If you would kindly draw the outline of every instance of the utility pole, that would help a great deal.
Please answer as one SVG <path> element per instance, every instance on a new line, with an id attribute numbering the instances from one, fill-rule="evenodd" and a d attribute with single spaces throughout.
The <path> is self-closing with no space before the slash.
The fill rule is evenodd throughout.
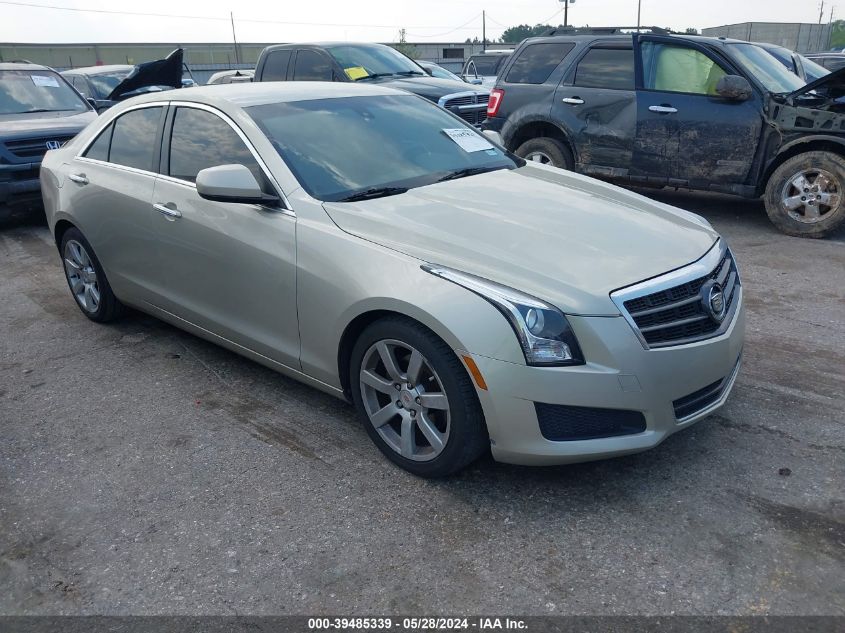
<path id="1" fill-rule="evenodd" d="M 822 23 L 824 12 L 824 0 L 822 0 L 820 7 L 819 24 L 823 24 Z"/>
<path id="2" fill-rule="evenodd" d="M 568 27 L 568 10 L 569 0 L 564 0 L 565 4 L 564 15 L 564 27 Z"/>
<path id="3" fill-rule="evenodd" d="M 482 11 L 483 26 L 482 47 L 482 51 L 487 49 L 486 26 L 486 11 Z"/>
<path id="4" fill-rule="evenodd" d="M 637 28 L 638 32 L 639 32 L 641 24 L 641 6 L 642 0 L 638 0 L 638 9 L 637 24 Z"/>
<path id="5" fill-rule="evenodd" d="M 234 46 L 235 56 L 236 60 L 236 64 L 240 64 L 238 45 L 236 37 L 234 20 L 232 11 L 230 12 L 230 16 Z"/>

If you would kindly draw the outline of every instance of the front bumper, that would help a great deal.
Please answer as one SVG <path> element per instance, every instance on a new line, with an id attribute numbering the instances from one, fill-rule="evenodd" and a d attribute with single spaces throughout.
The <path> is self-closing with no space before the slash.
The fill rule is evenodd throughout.
<path id="1" fill-rule="evenodd" d="M 553 368 L 530 367 L 472 355 L 489 389 L 479 392 L 489 431 L 493 456 L 497 461 L 529 465 L 548 465 L 581 462 L 640 452 L 656 446 L 670 435 L 717 411 L 727 400 L 738 373 L 744 339 L 745 312 L 740 293 L 738 306 L 728 330 L 717 337 L 685 345 L 648 350 L 643 347 L 629 323 L 622 317 L 568 317 L 588 362 L 585 366 Z M 550 441 L 541 430 L 535 403 L 640 412 L 645 421 L 645 430 L 634 434 L 586 440 Z M 722 385 L 714 397 L 702 399 L 700 407 L 684 408 L 682 415 L 676 417 L 676 406 L 717 383 Z"/>
<path id="2" fill-rule="evenodd" d="M 0 165 L 0 205 L 32 202 L 40 199 L 41 193 L 39 175 L 40 163 L 23 163 L 25 164 Z"/>

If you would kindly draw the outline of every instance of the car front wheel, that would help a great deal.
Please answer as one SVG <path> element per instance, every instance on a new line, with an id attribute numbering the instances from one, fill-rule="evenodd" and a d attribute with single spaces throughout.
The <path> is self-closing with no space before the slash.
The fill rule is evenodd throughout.
<path id="1" fill-rule="evenodd" d="M 448 345 L 426 328 L 410 319 L 396 317 L 381 320 L 369 326 L 359 338 L 353 350 L 350 364 L 352 395 L 368 434 L 381 451 L 395 463 L 414 474 L 424 477 L 442 477 L 455 473 L 477 459 L 489 446 L 482 410 L 470 379 L 458 358 Z"/>
<path id="2" fill-rule="evenodd" d="M 774 171 L 767 184 L 765 195 L 765 203 L 768 216 L 778 229 L 787 234 L 795 236 L 821 238 L 829 235 L 845 224 L 845 158 L 831 152 L 817 151 L 804 153 L 787 160 Z"/>

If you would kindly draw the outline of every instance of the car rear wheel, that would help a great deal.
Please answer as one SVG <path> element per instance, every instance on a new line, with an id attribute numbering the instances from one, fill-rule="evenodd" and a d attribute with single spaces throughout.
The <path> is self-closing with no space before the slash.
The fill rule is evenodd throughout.
<path id="1" fill-rule="evenodd" d="M 568 170 L 574 169 L 574 160 L 571 152 L 567 146 L 562 142 L 556 139 L 548 137 L 539 137 L 527 141 L 520 146 L 516 151 L 517 155 L 529 161 L 537 162 Z"/>
<path id="2" fill-rule="evenodd" d="M 489 446 L 482 410 L 470 379 L 456 355 L 449 346 L 425 327 L 409 319 L 395 317 L 381 320 L 369 326 L 359 338 L 352 352 L 350 367 L 353 398 L 368 434 L 378 447 L 390 460 L 414 474 L 424 477 L 442 477 L 455 473 L 477 459 Z"/>
<path id="3" fill-rule="evenodd" d="M 114 295 L 103 270 L 90 245 L 78 229 L 72 227 L 63 234 L 60 248 L 66 280 L 76 303 L 85 316 L 96 322 L 108 322 L 123 314 L 124 308 Z"/>
<path id="4" fill-rule="evenodd" d="M 831 152 L 819 151 L 804 153 L 789 159 L 776 169 L 768 181 L 764 198 L 768 216 L 778 229 L 787 234 L 795 236 L 821 238 L 829 235 L 845 224 L 845 158 Z"/>

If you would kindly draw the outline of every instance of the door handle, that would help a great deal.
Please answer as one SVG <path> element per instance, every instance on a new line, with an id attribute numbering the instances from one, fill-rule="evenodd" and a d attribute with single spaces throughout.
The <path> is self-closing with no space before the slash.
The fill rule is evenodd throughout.
<path id="1" fill-rule="evenodd" d="M 655 105 L 649 107 L 649 110 L 653 112 L 664 114 L 677 113 L 678 109 L 671 106 L 665 105 Z"/>
<path id="2" fill-rule="evenodd" d="M 88 178 L 83 174 L 69 174 L 68 177 L 71 181 L 81 185 L 85 185 L 89 184 Z"/>
<path id="3" fill-rule="evenodd" d="M 579 97 L 568 97 L 562 99 L 562 102 L 567 104 L 574 105 L 582 105 L 585 103 L 584 100 Z"/>
<path id="4" fill-rule="evenodd" d="M 171 218 L 182 218 L 182 213 L 178 209 L 174 208 L 169 207 L 164 204 L 158 203 L 152 205 L 154 209 L 164 215 Z"/>

